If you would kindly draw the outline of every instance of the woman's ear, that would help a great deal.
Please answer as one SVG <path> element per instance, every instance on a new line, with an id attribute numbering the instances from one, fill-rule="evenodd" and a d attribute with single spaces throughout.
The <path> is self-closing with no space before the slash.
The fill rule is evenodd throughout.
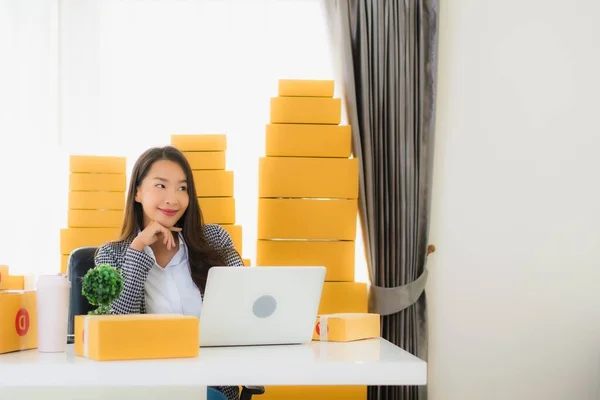
<path id="1" fill-rule="evenodd" d="M 140 188 L 138 187 L 140 186 L 136 187 L 136 193 L 134 198 L 135 202 L 141 203 Z"/>

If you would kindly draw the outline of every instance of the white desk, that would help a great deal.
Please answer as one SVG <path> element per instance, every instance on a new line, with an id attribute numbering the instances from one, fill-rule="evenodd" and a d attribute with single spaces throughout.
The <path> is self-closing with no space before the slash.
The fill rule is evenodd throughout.
<path id="1" fill-rule="evenodd" d="M 384 339 L 371 339 L 347 343 L 318 342 L 302 345 L 201 348 L 199 356 L 192 359 L 178 359 L 131 361 L 105 361 L 101 362 L 74 356 L 73 347 L 69 346 L 68 353 L 46 354 L 33 350 L 0 355 L 0 390 L 21 387 L 95 387 L 102 385 L 113 387 L 176 387 L 236 385 L 425 385 L 427 381 L 427 364 Z"/>

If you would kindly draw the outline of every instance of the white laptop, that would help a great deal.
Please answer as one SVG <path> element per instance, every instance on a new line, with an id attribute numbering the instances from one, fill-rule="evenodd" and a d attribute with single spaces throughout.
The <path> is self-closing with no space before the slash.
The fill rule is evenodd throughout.
<path id="1" fill-rule="evenodd" d="M 268 345 L 275 344 L 297 344 L 311 342 L 326 272 L 325 267 L 214 267 L 209 270 L 200 319 L 200 346 Z"/>

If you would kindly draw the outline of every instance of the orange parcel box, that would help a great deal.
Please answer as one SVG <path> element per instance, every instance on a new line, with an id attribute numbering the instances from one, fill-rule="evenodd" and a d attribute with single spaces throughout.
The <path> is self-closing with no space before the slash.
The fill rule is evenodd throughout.
<path id="1" fill-rule="evenodd" d="M 199 353 L 199 318 L 192 316 L 186 316 L 179 314 L 131 314 L 127 315 L 81 315 L 75 317 L 74 338 L 76 355 L 101 361 L 108 360 L 124 360 L 147 359 L 178 358 L 196 357 Z"/>
<path id="2" fill-rule="evenodd" d="M 10 352 L 37 348 L 38 344 L 37 319 L 36 291 L 17 291 L 7 290 L 5 291 L 0 291 L 0 354 Z"/>
<path id="3" fill-rule="evenodd" d="M 352 341 L 380 337 L 380 315 L 373 313 L 339 313 L 337 314 L 323 314 L 318 316 L 313 335 L 313 340 L 322 341 L 347 342 Z"/>

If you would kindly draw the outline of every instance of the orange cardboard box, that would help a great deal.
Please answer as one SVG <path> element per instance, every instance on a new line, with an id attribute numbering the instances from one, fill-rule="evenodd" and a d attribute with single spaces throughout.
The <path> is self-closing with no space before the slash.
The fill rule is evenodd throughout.
<path id="1" fill-rule="evenodd" d="M 175 134 L 171 136 L 171 145 L 183 152 L 194 151 L 225 151 L 227 148 L 227 138 L 226 134 Z"/>
<path id="2" fill-rule="evenodd" d="M 235 224 L 235 197 L 199 197 L 198 200 L 203 215 L 204 223 L 209 224 Z"/>
<path id="3" fill-rule="evenodd" d="M 347 158 L 351 156 L 351 129 L 349 125 L 285 124 L 268 124 L 266 127 L 265 144 L 266 156 L 318 157 Z"/>
<path id="4" fill-rule="evenodd" d="M 358 198 L 358 184 L 359 178 L 358 159 L 354 158 L 346 159 L 336 158 L 280 157 L 264 157 L 259 160 L 259 197 L 268 198 L 335 198 L 354 199 Z"/>
<path id="5" fill-rule="evenodd" d="M 326 281 L 332 281 L 353 282 L 355 278 L 355 241 L 329 241 L 285 240 L 258 240 L 256 251 L 256 266 L 291 266 L 295 265 L 306 266 L 326 266 Z"/>
<path id="6" fill-rule="evenodd" d="M 260 198 L 258 204 L 258 239 L 316 239 L 339 240 L 354 240 L 356 235 L 358 199 L 339 199 L 331 200 L 309 199 L 272 199 Z"/>
<path id="7" fill-rule="evenodd" d="M 126 192 L 126 173 L 116 174 L 94 173 L 71 173 L 69 176 L 69 191 L 97 191 L 120 192 Z"/>
<path id="8" fill-rule="evenodd" d="M 196 170 L 192 172 L 196 190 L 197 197 L 233 197 L 234 193 L 234 176 L 233 171 L 219 170 Z"/>
<path id="9" fill-rule="evenodd" d="M 94 156 L 70 155 L 69 166 L 70 172 L 85 173 L 96 173 L 119 174 L 124 174 L 126 170 L 126 157 L 104 156 Z"/>
<path id="10" fill-rule="evenodd" d="M 341 120 L 341 99 L 337 98 L 311 97 L 277 97 L 271 98 L 270 109 L 270 123 L 290 123 L 299 124 L 303 123 L 308 124 L 340 124 Z"/>
<path id="11" fill-rule="evenodd" d="M 197 151 L 195 152 L 183 152 L 183 153 L 188 161 L 192 170 L 224 170 L 226 165 L 226 156 L 225 151 Z"/>
<path id="12" fill-rule="evenodd" d="M 318 316 L 313 333 L 313 340 L 340 342 L 346 342 L 371 338 L 380 337 L 380 315 L 372 313 L 339 313 L 337 314 L 324 314 Z"/>
<path id="13" fill-rule="evenodd" d="M 280 79 L 278 82 L 278 96 L 295 96 L 318 97 L 333 97 L 334 93 L 334 80 L 307 80 L 285 79 Z"/>
<path id="14" fill-rule="evenodd" d="M 81 315 L 75 317 L 75 351 L 76 355 L 101 361 L 108 360 L 120 360 L 182 358 L 196 357 L 199 353 L 199 318 L 177 314 L 131 314 L 129 315 Z"/>
<path id="15" fill-rule="evenodd" d="M 38 343 L 36 293 L 35 291 L 0 291 L 0 353 L 4 353 L 37 348 Z"/>
<path id="16" fill-rule="evenodd" d="M 318 311 L 319 315 L 327 314 L 346 313 L 364 313 L 368 312 L 368 293 L 367 284 L 362 282 L 324 282 L 321 299 Z"/>
<path id="17" fill-rule="evenodd" d="M 257 398 L 261 400 L 349 400 L 367 400 L 367 386 L 328 386 L 265 386 L 265 393 Z"/>

